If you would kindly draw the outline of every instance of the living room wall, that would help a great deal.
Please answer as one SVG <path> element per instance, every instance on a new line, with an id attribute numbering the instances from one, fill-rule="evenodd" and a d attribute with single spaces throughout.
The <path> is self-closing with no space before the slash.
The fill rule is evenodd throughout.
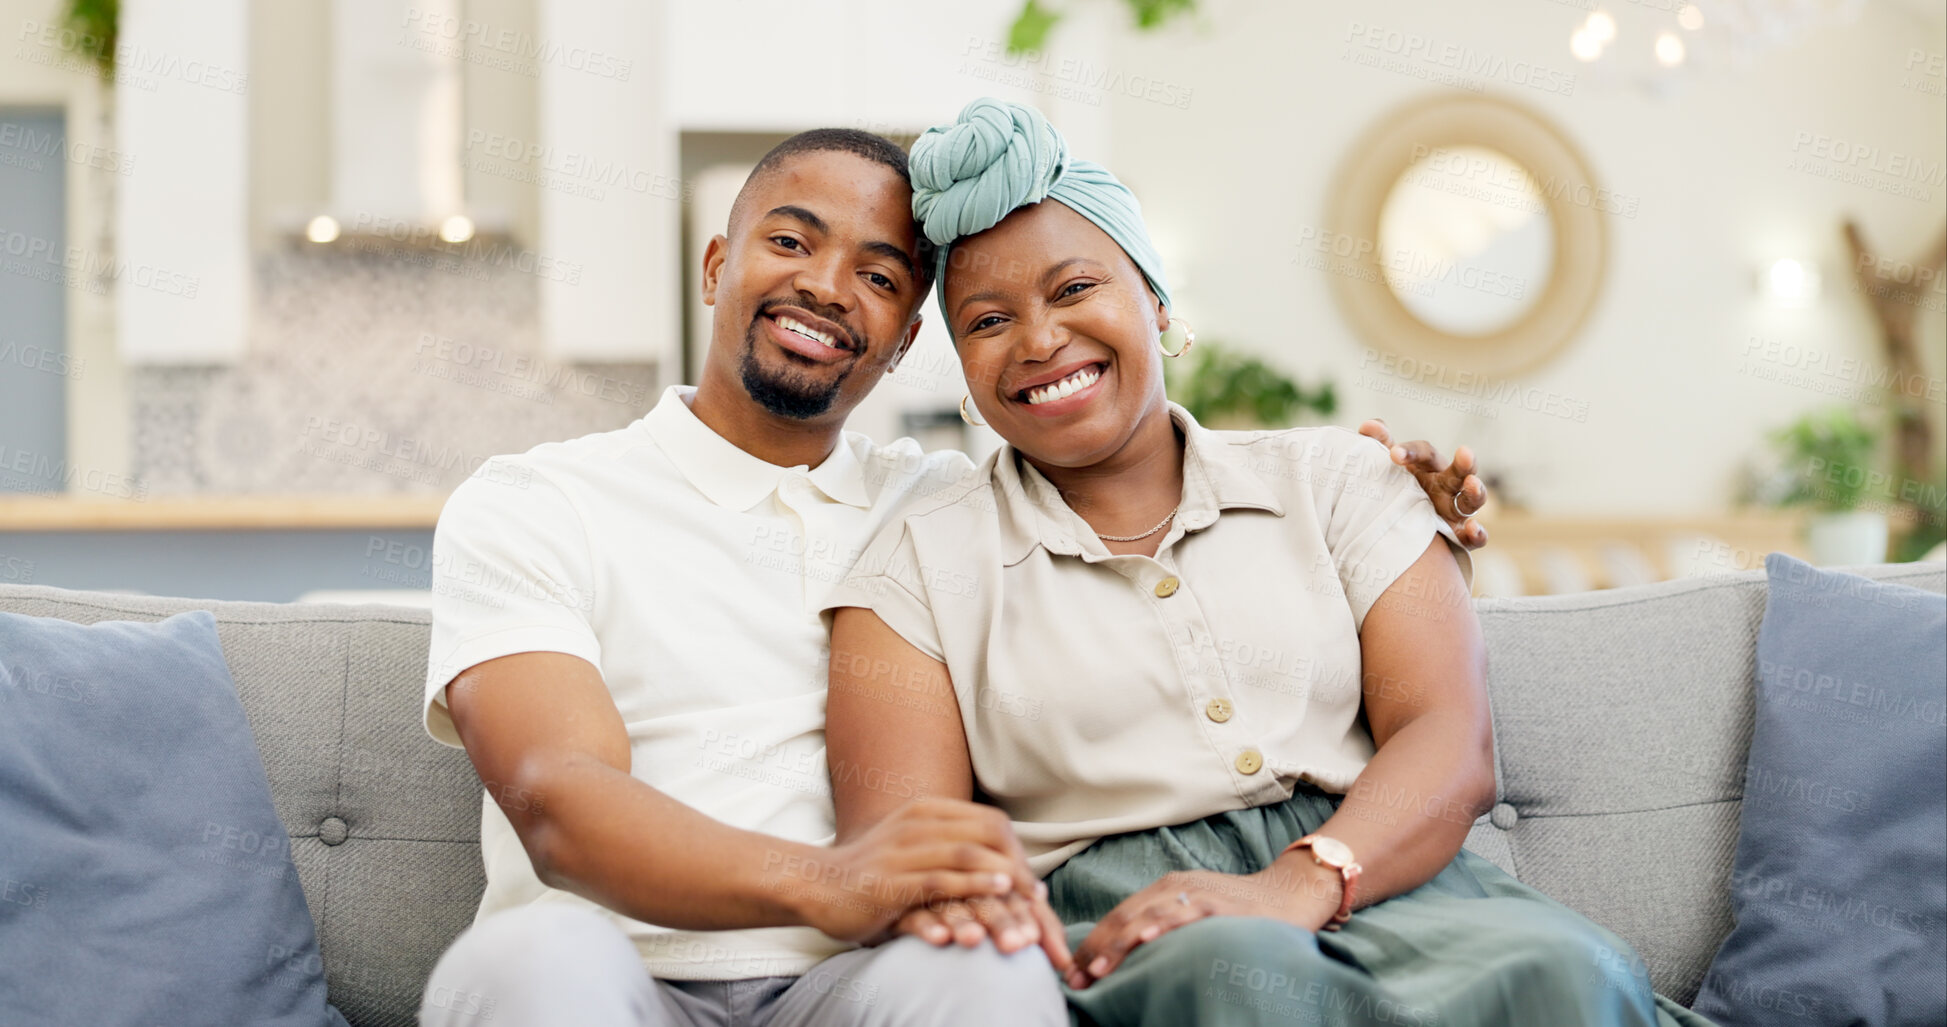
<path id="1" fill-rule="evenodd" d="M 1621 34 L 1605 61 L 1583 65 L 1568 52 L 1569 35 L 1595 5 L 1506 0 L 1440 5 L 1374 0 L 1331 8 L 1256 0 L 1203 0 L 1196 22 L 1149 34 L 1117 33 L 1110 66 L 1090 71 L 1099 81 L 1145 76 L 1167 88 L 1150 97 L 1097 89 L 1113 120 L 1114 166 L 1139 192 L 1172 273 L 1181 311 L 1206 335 L 1270 356 L 1301 377 L 1329 375 L 1340 387 L 1341 422 L 1379 415 L 1412 436 L 1472 445 L 1508 479 L 1502 493 L 1546 514 L 1619 516 L 1717 513 L 1734 499 L 1740 462 L 1762 447 L 1762 435 L 1806 410 L 1875 394 L 1860 378 L 1886 366 L 1867 307 L 1855 290 L 1840 222 L 1856 217 L 1869 244 L 1893 258 L 1914 260 L 1940 235 L 1947 211 L 1940 170 L 1947 155 L 1947 109 L 1940 90 L 1941 19 L 1888 0 L 1866 3 L 1853 24 L 1820 28 L 1736 64 L 1698 51 L 1677 73 L 1656 66 L 1646 54 L 1656 27 L 1674 24 L 1669 4 L 1610 4 Z M 1599 184 L 1642 200 L 1635 217 L 1610 216 L 1608 274 L 1592 315 L 1566 350 L 1517 382 L 1588 406 L 1584 422 L 1431 387 L 1416 392 L 1375 360 L 1335 308 L 1326 274 L 1300 263 L 1301 243 L 1317 240 L 1333 171 L 1354 139 L 1385 112 L 1415 97 L 1474 86 L 1535 108 L 1581 148 Z M 1867 172 L 1865 185 L 1816 177 L 1833 167 L 1812 154 L 1823 136 L 1906 156 L 1914 178 Z M 1803 309 L 1784 308 L 1758 294 L 1757 274 L 1781 256 L 1818 262 L 1824 294 Z M 1942 402 L 1943 298 L 1939 278 L 1920 333 L 1934 408 Z M 1437 61 L 1387 52 L 1409 34 L 1435 57 L 1452 52 L 1502 75 L 1462 75 L 1458 88 L 1421 77 L 1453 72 Z M 1515 81 L 1517 65 L 1574 77 L 1571 87 L 1552 91 Z M 1864 364 L 1858 375 L 1819 373 L 1804 352 L 1801 347 Z M 1760 376 L 1811 370 L 1805 385 Z M 1062 29 L 1056 28 L 1047 64 L 1059 65 Z M 1924 191 L 1925 200 L 1885 190 Z"/>

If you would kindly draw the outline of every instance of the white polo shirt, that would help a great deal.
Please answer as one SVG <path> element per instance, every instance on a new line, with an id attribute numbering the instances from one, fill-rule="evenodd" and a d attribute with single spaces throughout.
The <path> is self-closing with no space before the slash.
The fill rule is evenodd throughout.
<path id="1" fill-rule="evenodd" d="M 898 634 L 949 669 L 979 786 L 1011 819 L 1037 873 L 1045 874 L 1102 836 L 1191 822 L 1209 815 L 1286 801 L 1301 780 L 1338 794 L 1348 791 L 1375 751 L 1362 711 L 1360 628 L 1369 609 L 1438 537 L 1446 539 L 1468 581 L 1472 562 L 1411 473 L 1393 463 L 1380 443 L 1335 426 L 1244 432 L 1205 430 L 1175 403 L 1170 414 L 1185 434 L 1182 505 L 1153 556 L 1110 553 L 1045 477 L 1005 446 L 956 489 L 918 498 L 871 545 L 828 605 L 872 608 Z M 1402 611 L 1438 620 L 1467 598 L 1464 588 L 1449 595 L 1402 594 Z M 1409 700 L 1424 683 L 1381 681 L 1375 685 Z"/>
<path id="2" fill-rule="evenodd" d="M 973 471 L 964 454 L 924 454 L 910 438 L 882 447 L 850 432 L 818 468 L 773 466 L 739 449 L 697 420 L 687 405 L 693 388 L 668 389 L 653 411 L 624 428 L 492 459 L 455 491 L 439 517 L 432 560 L 433 624 L 425 698 L 425 728 L 445 745 L 460 746 L 445 701 L 445 687 L 461 670 L 497 657 L 530 651 L 567 652 L 599 668 L 631 739 L 632 775 L 718 821 L 804 843 L 826 845 L 836 836 L 823 737 L 829 637 L 820 607 L 901 497 L 946 488 Z M 501 806 L 483 794 L 481 837 L 487 883 L 478 916 L 538 902 L 578 905 L 609 915 L 633 939 L 650 973 L 662 978 L 712 980 L 800 974 L 847 946 L 807 927 L 701 932 L 668 930 L 617 915 L 579 896 L 542 885 Z"/>

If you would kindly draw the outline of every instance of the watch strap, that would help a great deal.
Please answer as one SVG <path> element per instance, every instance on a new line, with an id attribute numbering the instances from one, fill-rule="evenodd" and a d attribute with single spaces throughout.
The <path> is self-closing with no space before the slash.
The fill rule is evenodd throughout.
<path id="1" fill-rule="evenodd" d="M 1324 926 L 1323 930 L 1337 930 L 1340 926 L 1349 921 L 1355 899 L 1356 884 L 1363 870 L 1362 865 L 1353 858 L 1340 865 L 1328 861 L 1320 856 L 1314 842 L 1321 839 L 1335 843 L 1349 854 L 1350 847 L 1328 836 L 1312 833 L 1304 836 L 1287 846 L 1280 855 L 1302 848 L 1310 850 L 1316 864 L 1338 870 L 1342 885 L 1341 899 L 1338 909 Z"/>

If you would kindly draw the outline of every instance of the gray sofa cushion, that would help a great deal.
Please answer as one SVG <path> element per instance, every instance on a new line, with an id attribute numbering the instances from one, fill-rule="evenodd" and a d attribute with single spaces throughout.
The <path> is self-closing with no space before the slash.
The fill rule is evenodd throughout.
<path id="1" fill-rule="evenodd" d="M 1724 1027 L 1761 1027 L 1795 1015 L 1817 1023 L 1947 1024 L 1947 797 L 1941 786 L 1947 762 L 1947 598 L 1892 583 L 1864 581 L 1774 554 L 1767 561 L 1771 585 L 1759 643 L 1759 690 L 1731 893 L 1737 925 L 1714 958 L 1696 1007 Z"/>
<path id="2" fill-rule="evenodd" d="M 155 620 L 188 609 L 211 609 L 245 713 L 250 721 L 316 928 L 331 1002 L 356 1026 L 414 1024 L 420 990 L 441 950 L 471 922 L 484 884 L 478 841 L 482 793 L 466 755 L 430 741 L 419 725 L 419 708 L 430 623 L 424 611 L 391 607 L 240 603 L 142 597 L 17 586 L 0 588 L 0 610 L 91 623 L 103 620 Z"/>
<path id="3" fill-rule="evenodd" d="M 1500 772 L 1500 805 L 1471 831 L 1467 846 L 1532 885 L 1615 931 L 1639 949 L 1658 991 L 1687 1005 L 1694 1000 L 1710 960 L 1731 926 L 1729 884 L 1755 700 L 1757 636 L 1767 593 L 1763 571 L 1750 571 L 1601 592 L 1476 601 L 1489 651 L 1489 680 Z M 1941 563 L 1854 568 L 1851 572 L 1941 593 L 1947 587 Z"/>
<path id="4" fill-rule="evenodd" d="M 272 1027 L 345 1027 L 329 1006 L 314 930 L 259 758 L 208 612 L 189 611 L 156 623 L 117 621 L 92 625 L 0 612 L 0 861 L 7 883 L 32 889 L 0 905 L 0 1022 L 139 1025 L 167 1016 Z"/>

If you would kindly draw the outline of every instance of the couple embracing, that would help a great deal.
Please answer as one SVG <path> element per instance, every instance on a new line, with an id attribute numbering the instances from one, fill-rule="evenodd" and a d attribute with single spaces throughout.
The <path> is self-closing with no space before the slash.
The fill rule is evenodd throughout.
<path id="1" fill-rule="evenodd" d="M 482 778 L 485 891 L 478 920 L 443 956 L 427 987 L 422 1022 L 459 1024 L 490 1003 L 498 1023 L 703 1025 L 1708 1024 L 1629 974 L 1626 943 L 1460 847 L 1495 791 L 1483 641 L 1468 601 L 1469 551 L 1486 537 L 1465 515 L 1485 499 L 1465 452 L 1445 466 L 1423 442 L 1394 449 L 1384 427 L 1211 431 L 1164 397 L 1162 364 L 1190 345 L 1134 196 L 1028 107 L 981 99 L 903 152 L 879 137 L 840 129 L 794 135 L 759 162 L 705 256 L 700 288 L 713 309 L 712 344 L 696 388 L 674 387 L 629 427 L 496 459 L 523 473 L 477 475 L 453 495 L 436 529 L 437 573 L 498 586 L 436 589 L 425 725 L 437 740 L 465 748 Z M 970 386 L 961 411 L 1006 441 L 985 463 L 844 432 L 845 417 L 911 347 L 931 291 Z"/>

